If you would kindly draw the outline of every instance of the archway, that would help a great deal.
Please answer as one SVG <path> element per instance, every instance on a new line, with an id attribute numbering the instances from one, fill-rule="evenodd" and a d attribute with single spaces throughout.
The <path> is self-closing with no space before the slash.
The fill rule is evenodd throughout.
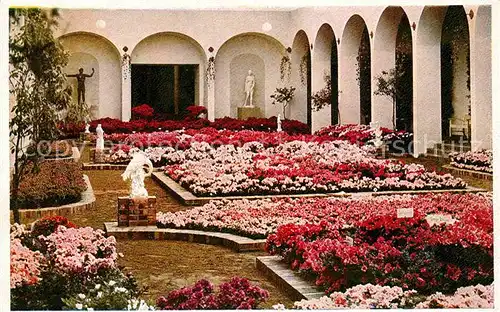
<path id="1" fill-rule="evenodd" d="M 339 108 L 340 122 L 344 124 L 349 123 L 356 123 L 368 124 L 371 120 L 371 59 L 369 36 L 367 27 L 363 19 L 358 15 L 353 15 L 346 24 L 342 35 L 340 56 L 341 60 L 340 74 L 338 75 L 343 78 L 339 81 L 341 93 L 339 104 Z"/>
<path id="2" fill-rule="evenodd" d="M 412 37 L 410 25 L 407 15 L 401 7 L 391 7 L 386 8 L 383 12 L 377 25 L 374 41 L 373 70 L 373 89 L 375 94 L 373 98 L 373 121 L 377 122 L 382 126 L 390 128 L 403 129 L 407 131 L 412 131 L 413 125 L 413 111 L 412 56 Z M 394 78 L 395 83 L 392 87 L 397 90 L 395 100 L 386 94 L 378 94 L 377 81 L 379 77 L 384 78 L 385 81 L 390 81 Z M 388 74 L 381 74 L 384 72 Z"/>
<path id="3" fill-rule="evenodd" d="M 206 56 L 204 50 L 196 40 L 184 34 L 172 32 L 164 32 L 151 35 L 140 41 L 134 48 L 131 54 L 132 73 L 131 71 L 132 107 L 145 103 L 150 105 L 165 118 L 176 118 L 182 115 L 182 110 L 191 105 L 206 105 L 205 78 L 204 80 Z"/>
<path id="4" fill-rule="evenodd" d="M 295 95 L 290 104 L 290 115 L 292 119 L 296 119 L 300 121 L 305 122 L 310 126 L 312 122 L 311 107 L 311 57 L 309 41 L 306 34 L 302 29 L 295 36 L 292 47 L 292 58 L 291 56 L 292 68 L 291 79 L 293 84 L 296 88 Z"/>
<path id="5" fill-rule="evenodd" d="M 85 73 L 90 74 L 93 67 L 96 71 L 91 78 L 87 78 L 85 82 L 86 87 L 85 90 L 86 104 L 89 105 L 93 118 L 100 118 L 104 117 L 121 118 L 121 70 L 120 55 L 116 47 L 108 40 L 100 35 L 84 32 L 76 32 L 61 36 L 59 39 L 66 50 L 70 52 L 68 64 L 64 71 L 68 74 L 73 74 L 77 73 L 79 68 L 83 68 Z M 73 85 L 73 98 L 77 102 L 76 83 L 76 79 L 72 78 L 68 78 L 68 82 Z"/>
<path id="6" fill-rule="evenodd" d="M 470 122 L 471 109 L 470 104 L 470 63 L 469 28 L 466 14 L 463 6 L 458 6 L 454 5 L 447 8 L 442 27 L 441 46 L 441 107 L 442 121 L 441 126 L 442 136 L 443 140 L 454 139 L 456 134 L 460 134 L 460 128 L 457 133 L 450 125 Z M 466 131 L 466 138 L 470 139 L 470 134 L 467 126 Z"/>
<path id="7" fill-rule="evenodd" d="M 270 98 L 278 84 L 280 80 L 280 76 L 279 65 L 285 50 L 284 46 L 276 39 L 268 35 L 260 33 L 243 33 L 232 37 L 225 42 L 219 49 L 215 58 L 215 70 L 216 74 L 215 83 L 215 117 L 219 118 L 227 116 L 237 117 L 237 107 L 242 105 L 245 98 L 244 87 L 244 83 L 248 70 L 252 70 L 255 76 L 254 101 L 254 106 L 259 107 L 262 117 L 274 116 L 281 112 L 281 107 L 272 105 Z"/>
<path id="8" fill-rule="evenodd" d="M 338 124 L 338 67 L 337 44 L 336 38 L 332 28 L 327 24 L 323 24 L 318 31 L 314 44 L 313 55 L 313 79 L 312 84 L 313 94 L 324 94 L 323 92 L 316 93 L 321 90 L 330 90 L 330 105 L 318 111 L 313 111 L 313 125 L 312 130 L 314 131 L 330 124 Z"/>

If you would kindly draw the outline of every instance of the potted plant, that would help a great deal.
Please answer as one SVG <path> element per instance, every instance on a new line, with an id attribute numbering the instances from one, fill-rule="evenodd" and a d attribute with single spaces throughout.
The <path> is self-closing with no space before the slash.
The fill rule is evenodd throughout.
<path id="1" fill-rule="evenodd" d="M 274 105 L 278 103 L 282 105 L 282 108 L 283 118 L 286 119 L 286 108 L 292 99 L 294 95 L 295 87 L 291 86 L 287 87 L 286 86 L 281 88 L 280 87 L 276 88 L 275 92 L 270 96 L 272 100 L 273 98 L 272 104 Z"/>

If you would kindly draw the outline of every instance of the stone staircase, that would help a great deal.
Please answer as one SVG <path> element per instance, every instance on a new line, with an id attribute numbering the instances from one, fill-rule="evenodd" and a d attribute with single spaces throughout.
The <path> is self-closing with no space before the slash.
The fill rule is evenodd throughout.
<path id="1" fill-rule="evenodd" d="M 458 152 L 462 153 L 464 152 L 471 151 L 471 146 L 470 142 L 466 141 L 452 140 L 446 140 L 436 144 L 432 147 L 427 149 L 426 156 L 431 157 L 442 158 L 447 159 L 450 152 Z"/>

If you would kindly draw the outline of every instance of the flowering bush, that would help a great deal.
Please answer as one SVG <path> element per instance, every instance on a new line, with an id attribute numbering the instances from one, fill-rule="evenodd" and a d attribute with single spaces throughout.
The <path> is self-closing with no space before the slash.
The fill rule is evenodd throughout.
<path id="1" fill-rule="evenodd" d="M 492 164 L 493 160 L 493 150 L 482 150 L 480 151 L 471 151 L 463 153 L 455 152 L 450 153 L 449 156 L 451 161 L 450 164 L 455 167 L 465 169 L 480 171 L 489 173 L 493 173 L 493 168 Z"/>
<path id="2" fill-rule="evenodd" d="M 169 153 L 163 156 L 168 164 L 165 168 L 165 173 L 198 196 L 269 194 L 322 193 L 344 191 L 375 191 L 382 190 L 462 188 L 466 186 L 463 181 L 448 174 L 444 175 L 426 171 L 423 166 L 415 164 L 408 165 L 398 161 L 374 159 L 365 149 L 349 143 L 341 141 L 319 143 L 315 142 L 293 141 L 266 148 L 259 142 L 249 142 L 240 147 L 225 145 L 215 148 L 207 143 L 192 143 L 188 149 Z"/>
<path id="3" fill-rule="evenodd" d="M 203 114 L 207 115 L 207 108 L 203 106 L 191 105 L 193 106 L 188 106 L 186 109 L 187 113 L 185 119 L 189 120 L 193 120 L 197 119 Z"/>
<path id="4" fill-rule="evenodd" d="M 21 240 L 16 238 L 11 240 L 10 253 L 10 288 L 13 289 L 18 287 L 34 285 L 39 282 L 43 263 L 45 259 L 39 251 L 33 251 L 22 245 Z"/>
<path id="5" fill-rule="evenodd" d="M 368 284 L 363 284 L 347 289 L 344 293 L 340 292 L 335 292 L 328 296 L 324 296 L 318 299 L 302 300 L 294 303 L 294 308 L 299 309 L 321 309 L 323 310 L 345 308 L 354 309 L 388 309 L 407 308 L 412 307 L 412 298 L 417 292 L 413 290 L 404 292 L 402 288 L 395 286 L 393 287 Z"/>
<path id="6" fill-rule="evenodd" d="M 470 286 L 457 289 L 456 294 L 446 296 L 439 292 L 422 299 L 415 290 L 408 291 L 404 291 L 399 287 L 395 286 L 393 287 L 367 284 L 365 285 L 358 285 L 352 288 L 348 289 L 343 293 L 339 292 L 335 292 L 328 296 L 324 296 L 318 299 L 302 300 L 294 303 L 294 309 L 316 309 L 327 310 L 343 308 L 354 309 L 366 309 L 381 308 L 385 309 L 408 308 L 416 308 L 420 309 L 427 308 L 493 308 L 494 298 L 493 289 L 493 285 L 485 286 L 482 285 Z"/>
<path id="7" fill-rule="evenodd" d="M 48 236 L 56 231 L 60 227 L 58 226 L 63 226 L 67 228 L 76 228 L 77 226 L 73 223 L 69 221 L 66 217 L 60 216 L 47 216 L 35 221 L 32 225 L 31 233 L 34 237 L 38 237 L 39 235 Z"/>
<path id="8" fill-rule="evenodd" d="M 428 195 L 421 197 L 386 198 L 366 209 L 360 209 L 358 202 L 339 215 L 325 216 L 320 224 L 294 225 L 290 224 L 279 227 L 275 234 L 268 236 L 266 248 L 272 254 L 279 254 L 292 268 L 315 277 L 317 285 L 324 287 L 329 292 L 338 291 L 362 283 L 397 286 L 407 289 L 415 289 L 425 293 L 436 291 L 451 292 L 462 286 L 492 283 L 493 274 L 493 237 L 492 204 L 490 196 L 476 195 L 445 194 L 447 195 Z M 448 214 L 458 221 L 454 222 L 434 224 L 427 221 L 428 214 Z M 397 218 L 396 214 L 397 208 L 413 208 L 415 214 L 410 218 Z M 360 200 L 360 205 L 369 204 L 371 200 Z M 349 214 L 364 216 L 357 219 Z M 346 223 L 338 221 L 345 219 Z"/>
<path id="9" fill-rule="evenodd" d="M 154 113 L 154 109 L 150 106 L 147 104 L 142 104 L 131 109 L 132 119 L 136 120 L 139 119 L 144 119 L 149 120 L 153 118 Z"/>
<path id="10" fill-rule="evenodd" d="M 193 287 L 185 287 L 171 292 L 165 297 L 159 297 L 157 300 L 157 307 L 162 310 L 184 310 L 207 309 L 255 309 L 260 303 L 265 301 L 269 295 L 267 291 L 257 286 L 251 285 L 249 281 L 245 278 L 233 277 L 230 282 L 222 283 L 219 287 L 219 292 L 215 295 L 213 285 L 206 280 L 197 281 Z"/>
<path id="11" fill-rule="evenodd" d="M 81 228 L 67 228 L 64 226 L 59 226 L 56 231 L 48 236 L 41 236 L 40 239 L 49 256 L 48 257 L 57 272 L 63 275 L 93 275 L 105 270 L 115 268 L 117 256 L 116 249 L 116 241 L 113 235 L 106 238 L 102 230 L 95 230 L 89 227 Z"/>
<path id="12" fill-rule="evenodd" d="M 134 278 L 124 274 L 117 268 L 115 242 L 114 237 L 106 238 L 102 230 L 94 230 L 90 228 L 67 228 L 61 224 L 73 225 L 63 217 L 54 217 L 50 220 L 39 221 L 32 224 L 33 232 L 15 223 L 11 228 L 11 310 L 61 310 L 65 305 L 62 298 L 73 298 L 79 294 L 89 296 L 94 289 L 99 289 L 98 284 L 102 284 L 106 281 L 113 280 L 117 287 L 124 288 L 131 298 L 137 298 L 139 291 Z M 123 306 L 116 306 L 112 308 L 123 308 Z M 97 298 L 102 296 L 96 293 Z"/>
<path id="13" fill-rule="evenodd" d="M 89 310 L 93 309 L 98 310 L 144 310 L 142 311 L 154 310 L 154 306 L 149 304 L 143 300 L 136 298 L 134 292 L 125 287 L 119 281 L 111 280 L 96 284 L 95 286 L 89 289 L 87 293 L 79 293 L 72 296 L 72 297 L 63 299 L 66 309 L 76 310 L 80 310 L 84 309 Z"/>
<path id="14" fill-rule="evenodd" d="M 314 134 L 318 136 L 328 136 L 347 141 L 353 144 L 363 145 L 375 139 L 375 129 L 367 125 L 349 124 L 343 125 L 334 125 L 322 128 Z M 399 131 L 395 131 L 387 128 L 381 127 L 383 141 L 388 145 L 391 150 L 408 152 L 409 145 L 413 138 L 413 134 L 403 130 Z"/>
<path id="15" fill-rule="evenodd" d="M 72 162 L 43 162 L 39 164 L 37 172 L 32 165 L 28 170 L 30 171 L 21 182 L 18 197 L 20 207 L 27 208 L 32 208 L 53 206 L 62 205 L 80 200 L 81 194 L 87 187 L 83 175 L 81 167 L 79 164 Z"/>
<path id="16" fill-rule="evenodd" d="M 417 304 L 416 308 L 444 308 L 448 309 L 455 308 L 494 308 L 494 289 L 493 284 L 488 286 L 478 285 L 458 288 L 456 292 L 451 296 L 446 296 L 439 292 L 428 297 L 427 297 L 425 301 Z"/>
<path id="17" fill-rule="evenodd" d="M 277 121 L 276 117 L 266 118 L 250 118 L 246 120 L 241 120 L 228 117 L 217 119 L 213 122 L 206 119 L 199 119 L 191 118 L 189 112 L 185 120 L 158 120 L 138 119 L 125 122 L 118 119 L 108 118 L 97 119 L 90 122 L 90 131 L 94 132 L 98 124 L 101 124 L 104 132 L 108 134 L 141 132 L 170 131 L 185 129 L 199 129 L 207 127 L 237 131 L 242 130 L 248 130 L 272 132 L 277 130 Z M 305 124 L 296 120 L 282 120 L 282 127 L 283 131 L 291 134 L 303 134 L 310 133 L 309 127 Z M 60 124 L 59 127 L 63 137 L 77 137 L 85 128 L 85 124 Z M 191 106 L 196 108 L 199 112 L 194 111 L 193 115 L 197 113 L 196 117 L 203 112 L 205 108 L 201 106 Z"/>

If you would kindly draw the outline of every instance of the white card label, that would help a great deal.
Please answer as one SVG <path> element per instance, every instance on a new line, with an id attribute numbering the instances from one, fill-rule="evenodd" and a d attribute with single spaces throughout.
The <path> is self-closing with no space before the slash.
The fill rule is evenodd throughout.
<path id="1" fill-rule="evenodd" d="M 353 246 L 354 242 L 353 238 L 352 238 L 348 236 L 347 235 L 345 239 L 346 243 L 350 246 Z"/>
<path id="2" fill-rule="evenodd" d="M 412 208 L 400 208 L 398 209 L 397 210 L 397 218 L 412 218 L 414 215 L 414 209 Z"/>

